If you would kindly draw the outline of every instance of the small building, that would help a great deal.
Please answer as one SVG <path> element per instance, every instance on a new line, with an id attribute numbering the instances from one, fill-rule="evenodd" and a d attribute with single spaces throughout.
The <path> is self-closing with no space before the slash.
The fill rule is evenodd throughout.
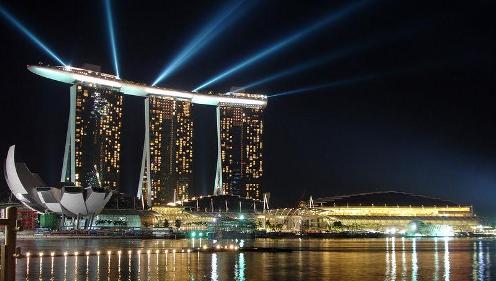
<path id="1" fill-rule="evenodd" d="M 157 220 L 157 214 L 152 211 L 143 210 L 127 209 L 104 209 L 100 214 L 96 215 L 90 228 L 93 229 L 107 229 L 111 228 L 128 229 L 133 229 L 137 230 L 143 228 L 149 228 L 153 227 Z"/>
<path id="2" fill-rule="evenodd" d="M 7 207 L 12 206 L 17 207 L 17 216 L 18 226 L 23 230 L 34 230 L 38 225 L 38 213 L 35 211 L 27 208 L 20 204 L 14 203 L 8 203 L 0 205 L 1 211 L 0 213 L 1 217 L 5 217 L 5 210 Z"/>

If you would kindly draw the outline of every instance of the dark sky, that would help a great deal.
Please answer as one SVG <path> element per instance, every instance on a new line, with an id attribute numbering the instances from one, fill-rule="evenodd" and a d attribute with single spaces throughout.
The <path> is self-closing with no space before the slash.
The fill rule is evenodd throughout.
<path id="1" fill-rule="evenodd" d="M 265 168 L 264 189 L 272 193 L 272 204 L 290 205 L 311 195 L 315 197 L 367 191 L 396 190 L 435 196 L 474 206 L 483 216 L 496 217 L 496 151 L 494 65 L 495 30 L 494 1 L 402 1 L 378 0 L 368 2 L 364 9 L 316 32 L 215 84 L 207 89 L 221 91 L 249 83 L 284 69 L 342 50 L 357 49 L 352 54 L 299 73 L 258 86 L 253 91 L 271 94 L 313 85 L 372 75 L 374 79 L 294 95 L 271 98 L 265 114 Z M 0 22 L 1 125 L 0 156 L 4 158 L 9 145 L 14 144 L 32 171 L 38 171 L 50 185 L 59 179 L 68 116 L 69 86 L 36 76 L 26 70 L 26 65 L 42 61 L 53 65 L 57 63 L 2 18 Z M 113 9 L 121 78 L 150 84 L 165 66 L 212 16 L 228 2 L 221 1 L 113 1 Z M 259 1 L 247 6 L 241 18 L 229 26 L 205 48 L 160 85 L 171 88 L 189 90 L 248 56 L 351 3 L 347 1 Z M 76 67 L 86 62 L 101 65 L 104 72 L 113 73 L 103 2 L 97 1 L 1 1 L 2 5 L 20 19 L 64 60 Z M 213 109 L 195 105 L 195 192 L 205 194 L 210 190 L 215 168 L 215 124 Z M 142 99 L 128 97 L 125 101 L 123 168 L 123 190 L 130 191 L 134 186 L 141 155 L 143 114 Z M 3 180 L 0 188 L 7 189 Z"/>

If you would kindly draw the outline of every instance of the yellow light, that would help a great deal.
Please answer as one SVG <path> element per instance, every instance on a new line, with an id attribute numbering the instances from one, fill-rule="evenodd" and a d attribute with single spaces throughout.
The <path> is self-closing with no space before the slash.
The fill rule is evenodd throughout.
<path id="1" fill-rule="evenodd" d="M 31 255 L 30 252 L 27 252 L 26 255 L 26 257 L 29 257 Z"/>
<path id="2" fill-rule="evenodd" d="M 122 251 L 120 249 L 117 253 L 119 254 L 117 255 L 121 255 L 122 253 Z"/>
<path id="3" fill-rule="evenodd" d="M 51 257 L 53 257 L 55 256 L 55 252 L 51 252 L 50 256 L 51 254 Z"/>
<path id="4" fill-rule="evenodd" d="M 111 251 L 107 251 L 107 254 L 110 255 L 111 255 L 112 252 Z"/>
<path id="5" fill-rule="evenodd" d="M 100 255 L 101 252 L 99 251 L 95 252 L 98 254 L 96 255 Z"/>
<path id="6" fill-rule="evenodd" d="M 159 250 L 156 250 L 155 253 L 158 254 L 159 254 Z"/>
<path id="7" fill-rule="evenodd" d="M 85 253 L 86 256 L 89 256 L 90 254 L 89 250 L 88 252 L 87 250 Z"/>
<path id="8" fill-rule="evenodd" d="M 76 250 L 74 253 L 75 256 L 78 256 L 79 254 L 78 250 L 77 252 Z"/>
<path id="9" fill-rule="evenodd" d="M 63 256 L 67 256 L 68 254 L 68 252 L 66 250 L 63 254 L 65 255 Z"/>
<path id="10" fill-rule="evenodd" d="M 132 251 L 130 250 L 128 250 L 128 254 L 131 255 L 132 253 Z"/>
<path id="11" fill-rule="evenodd" d="M 203 248 L 205 250 L 208 248 L 207 245 L 203 245 L 202 249 Z"/>

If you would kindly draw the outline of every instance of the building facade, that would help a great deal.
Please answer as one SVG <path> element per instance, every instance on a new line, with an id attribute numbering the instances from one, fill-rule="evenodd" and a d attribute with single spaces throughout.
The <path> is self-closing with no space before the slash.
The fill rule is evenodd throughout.
<path id="1" fill-rule="evenodd" d="M 192 102 L 186 100 L 176 99 L 168 97 L 150 96 L 145 101 L 145 140 L 140 184 L 139 188 L 140 196 L 143 200 L 143 206 L 150 207 L 156 205 L 163 205 L 174 201 L 187 199 L 192 185 L 193 138 Z"/>
<path id="2" fill-rule="evenodd" d="M 262 195 L 263 155 L 263 107 L 259 106 L 233 105 L 228 105 L 220 103 L 217 108 L 218 152 L 219 150 L 215 188 L 215 194 L 224 194 L 244 196 L 250 198 L 261 199 Z"/>
<path id="3" fill-rule="evenodd" d="M 402 192 L 390 191 L 376 192 L 335 196 L 316 199 L 312 203 L 295 208 L 273 209 L 257 217 L 260 227 L 268 231 L 291 232 L 306 232 L 310 233 L 356 231 L 407 235 L 411 231 L 428 236 L 446 236 L 447 229 L 454 233 L 463 232 L 473 232 L 480 223 L 471 206 L 457 204 L 446 200 Z M 423 226 L 423 230 L 419 229 Z"/>
<path id="4" fill-rule="evenodd" d="M 61 182 L 73 182 L 76 186 L 89 187 L 101 187 L 107 190 L 117 190 L 120 185 L 120 167 L 122 116 L 123 97 L 120 92 L 109 87 L 98 86 L 94 84 L 81 82 L 73 85 L 70 90 L 70 112 L 63 165 L 61 178 Z"/>

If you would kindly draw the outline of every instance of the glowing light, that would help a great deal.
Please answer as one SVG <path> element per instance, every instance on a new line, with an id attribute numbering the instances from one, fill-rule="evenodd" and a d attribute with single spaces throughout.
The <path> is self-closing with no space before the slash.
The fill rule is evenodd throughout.
<path id="1" fill-rule="evenodd" d="M 93 77 L 79 74 L 74 73 L 72 74 L 71 74 L 74 79 L 80 81 L 85 82 L 98 84 L 112 87 L 119 88 L 123 85 L 122 84 L 118 82 L 110 80 Z"/>
<path id="2" fill-rule="evenodd" d="M 214 16 L 212 21 L 207 24 L 201 31 L 196 34 L 188 44 L 174 58 L 165 68 L 155 80 L 152 85 L 154 86 L 166 78 L 183 65 L 202 49 L 205 47 L 218 35 L 243 14 L 237 10 L 243 1 L 237 1 L 232 3 L 225 8 L 221 10 L 218 14 Z"/>
<path id="3" fill-rule="evenodd" d="M 107 251 L 107 254 L 110 255 L 113 253 L 111 251 Z"/>
<path id="4" fill-rule="evenodd" d="M 114 70 L 115 68 L 116 77 L 118 78 L 120 77 L 119 70 L 117 55 L 117 51 L 115 39 L 113 20 L 112 16 L 111 5 L 110 0 L 105 0 L 104 3 L 105 3 L 105 7 L 107 22 L 108 29 L 111 47 L 113 60 L 114 62 Z"/>
<path id="5" fill-rule="evenodd" d="M 209 105 L 217 105 L 220 103 L 224 103 L 244 105 L 256 105 L 265 106 L 267 102 L 266 96 L 260 95 L 256 97 L 250 97 L 246 96 L 240 97 L 221 95 L 196 94 L 189 92 L 158 88 L 144 86 L 112 78 L 102 78 L 102 76 L 94 77 L 90 71 L 88 74 L 77 73 L 70 70 L 71 68 L 64 69 L 44 66 L 28 66 L 28 69 L 32 72 L 43 77 L 66 83 L 72 84 L 76 81 L 86 82 L 90 84 L 97 84 L 117 88 L 125 94 L 146 97 L 150 94 L 187 99 L 194 103 Z"/>
<path id="6" fill-rule="evenodd" d="M 96 252 L 98 256 L 102 253 L 99 251 Z"/>
<path id="7" fill-rule="evenodd" d="M 203 245 L 202 249 L 205 250 L 208 248 L 207 245 Z"/>
<path id="8" fill-rule="evenodd" d="M 359 77 L 346 80 L 342 80 L 329 83 L 310 86 L 297 89 L 291 90 L 270 95 L 269 98 L 298 94 L 300 93 L 318 90 L 323 89 L 327 89 L 354 83 L 372 79 L 378 77 L 378 75 L 369 75 L 367 76 Z"/>
<path id="9" fill-rule="evenodd" d="M 86 256 L 89 256 L 90 254 L 89 250 L 88 252 L 87 250 L 85 253 Z"/>
<path id="10" fill-rule="evenodd" d="M 63 255 L 66 257 L 68 254 L 68 252 L 64 252 Z"/>
<path id="11" fill-rule="evenodd" d="M 216 245 L 216 249 L 220 249 L 222 247 L 220 245 Z"/>
<path id="12" fill-rule="evenodd" d="M 55 256 L 55 252 L 51 252 L 50 254 L 52 258 L 53 257 Z"/>
<path id="13" fill-rule="evenodd" d="M 43 257 L 44 253 L 43 252 L 39 252 L 39 256 L 42 257 Z"/>
<path id="14" fill-rule="evenodd" d="M 77 252 L 76 250 L 74 253 L 75 256 L 78 256 L 79 254 L 78 250 Z"/>
<path id="15" fill-rule="evenodd" d="M 365 49 L 369 45 L 361 44 L 354 47 L 347 47 L 340 50 L 336 51 L 331 54 L 313 59 L 307 61 L 303 63 L 281 71 L 256 81 L 250 83 L 235 90 L 238 92 L 249 89 L 262 84 L 278 79 L 292 75 L 314 67 L 328 63 L 359 51 Z"/>
<path id="16" fill-rule="evenodd" d="M 122 253 L 122 251 L 120 249 L 117 253 L 119 254 L 117 255 L 121 255 Z"/>
<path id="17" fill-rule="evenodd" d="M 2 6 L 0 4 L 0 13 L 14 26 L 22 32 L 30 39 L 39 47 L 43 50 L 59 63 L 65 66 L 66 64 L 49 48 L 36 36 L 30 31 L 18 20 Z"/>
<path id="18" fill-rule="evenodd" d="M 27 252 L 26 255 L 26 257 L 30 257 L 31 253 L 29 252 Z"/>
<path id="19" fill-rule="evenodd" d="M 448 237 L 454 236 L 454 231 L 452 227 L 448 225 L 440 225 L 434 232 L 434 234 L 435 236 Z"/>
<path id="20" fill-rule="evenodd" d="M 156 250 L 155 253 L 158 254 L 159 254 L 159 250 Z"/>
<path id="21" fill-rule="evenodd" d="M 229 76 L 238 71 L 284 48 L 300 40 L 314 32 L 351 14 L 354 12 L 366 2 L 365 0 L 354 3 L 342 10 L 332 14 L 308 26 L 289 36 L 282 39 L 258 52 L 226 70 L 220 74 L 205 82 L 193 90 L 196 92 L 219 80 Z"/>

